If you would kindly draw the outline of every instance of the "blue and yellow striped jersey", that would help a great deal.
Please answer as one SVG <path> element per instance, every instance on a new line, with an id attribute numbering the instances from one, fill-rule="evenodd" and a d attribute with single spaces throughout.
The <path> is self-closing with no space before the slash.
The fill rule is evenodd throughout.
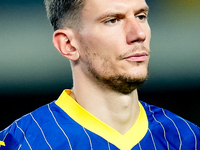
<path id="1" fill-rule="evenodd" d="M 17 120 L 10 126 L 4 130 L 0 132 L 0 150 L 46 150 L 50 149 L 57 150 L 119 150 L 117 149 L 126 150 L 200 150 L 200 131 L 199 127 L 180 117 L 168 111 L 158 107 L 150 105 L 141 101 L 140 104 L 140 114 L 135 124 L 126 134 L 122 135 L 110 127 L 88 112 L 73 100 L 69 95 L 71 91 L 66 89 L 61 95 L 58 100 L 39 108 Z"/>

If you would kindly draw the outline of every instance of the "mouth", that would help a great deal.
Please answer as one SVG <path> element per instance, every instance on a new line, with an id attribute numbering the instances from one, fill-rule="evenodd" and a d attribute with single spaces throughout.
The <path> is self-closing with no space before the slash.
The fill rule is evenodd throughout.
<path id="1" fill-rule="evenodd" d="M 134 53 L 134 54 L 124 58 L 122 59 L 132 62 L 143 62 L 147 60 L 149 56 L 146 52 L 142 52 L 138 53 Z"/>

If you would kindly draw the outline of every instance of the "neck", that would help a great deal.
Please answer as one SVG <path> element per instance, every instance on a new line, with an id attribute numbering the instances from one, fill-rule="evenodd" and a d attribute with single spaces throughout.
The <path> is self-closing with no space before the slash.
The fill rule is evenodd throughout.
<path id="1" fill-rule="evenodd" d="M 96 84 L 92 85 L 88 85 L 88 83 L 91 84 L 87 81 L 85 82 L 81 80 L 81 82 L 79 81 L 74 83 L 73 92 L 71 96 L 84 108 L 89 112 L 102 121 L 117 131 L 122 134 L 124 134 L 133 126 L 137 119 L 139 115 L 140 111 L 139 109 L 138 98 L 137 90 L 134 90 L 131 94 L 127 95 L 117 93 L 113 91 L 107 89 L 103 89 L 99 87 Z M 79 86 L 80 82 L 82 84 Z"/>

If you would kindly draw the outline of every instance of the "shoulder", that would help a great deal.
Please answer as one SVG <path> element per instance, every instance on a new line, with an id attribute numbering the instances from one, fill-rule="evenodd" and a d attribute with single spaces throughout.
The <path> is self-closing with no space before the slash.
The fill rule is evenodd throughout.
<path id="1" fill-rule="evenodd" d="M 152 126 L 152 127 L 157 125 L 160 124 L 168 126 L 168 128 L 173 127 L 174 127 L 178 130 L 183 131 L 185 132 L 187 128 L 190 132 L 190 130 L 194 130 L 195 131 L 199 134 L 200 134 L 200 130 L 198 126 L 187 120 L 179 116 L 168 110 L 152 105 L 146 104 L 148 103 L 141 102 L 145 110 L 146 111 L 150 126 Z"/>
<path id="2" fill-rule="evenodd" d="M 146 112 L 148 118 L 149 124 L 149 130 L 154 138 L 159 138 L 161 137 L 170 143 L 179 143 L 179 147 L 184 146 L 190 146 L 194 145 L 194 147 L 196 147 L 198 143 L 199 148 L 200 146 L 200 128 L 196 125 L 185 119 L 165 109 L 155 106 L 147 104 L 148 103 L 141 102 Z"/>
<path id="3" fill-rule="evenodd" d="M 8 127 L 2 131 L 0 133 L 0 141 L 4 141 L 6 146 L 4 147 L 7 149 L 18 149 L 22 145 L 28 149 L 30 148 L 30 140 L 36 140 L 29 137 L 32 136 L 33 138 L 33 134 L 36 138 L 39 138 L 39 133 L 41 137 L 41 131 L 37 129 L 41 128 L 40 127 L 40 124 L 45 124 L 46 122 L 46 125 L 53 119 L 47 116 L 49 116 L 55 111 L 59 112 L 57 111 L 60 109 L 56 106 L 54 102 L 53 101 L 52 103 L 45 105 L 39 108 L 32 112 L 27 114 L 15 121 Z M 3 148 L 3 147 L 4 146 L 0 147 Z"/>
<path id="4" fill-rule="evenodd" d="M 153 105 L 151 105 L 141 101 L 141 103 L 143 106 L 147 114 L 148 119 L 150 120 L 148 121 L 155 122 L 159 122 L 159 121 L 163 123 L 168 123 L 170 122 L 174 124 L 174 126 L 177 122 L 177 126 L 180 122 L 180 124 L 184 124 L 193 126 L 197 128 L 199 131 L 199 127 L 191 122 L 185 119 L 170 111 Z"/>

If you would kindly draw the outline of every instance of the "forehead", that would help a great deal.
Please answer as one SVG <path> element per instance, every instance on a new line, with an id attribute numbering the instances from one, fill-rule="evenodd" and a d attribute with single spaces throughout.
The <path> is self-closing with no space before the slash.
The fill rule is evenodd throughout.
<path id="1" fill-rule="evenodd" d="M 85 0 L 85 7 L 83 9 L 83 13 L 87 13 L 91 15 L 97 15 L 103 13 L 107 11 L 119 11 L 138 10 L 147 7 L 146 1 L 144 0 Z M 93 13 L 95 14 L 92 14 Z"/>

